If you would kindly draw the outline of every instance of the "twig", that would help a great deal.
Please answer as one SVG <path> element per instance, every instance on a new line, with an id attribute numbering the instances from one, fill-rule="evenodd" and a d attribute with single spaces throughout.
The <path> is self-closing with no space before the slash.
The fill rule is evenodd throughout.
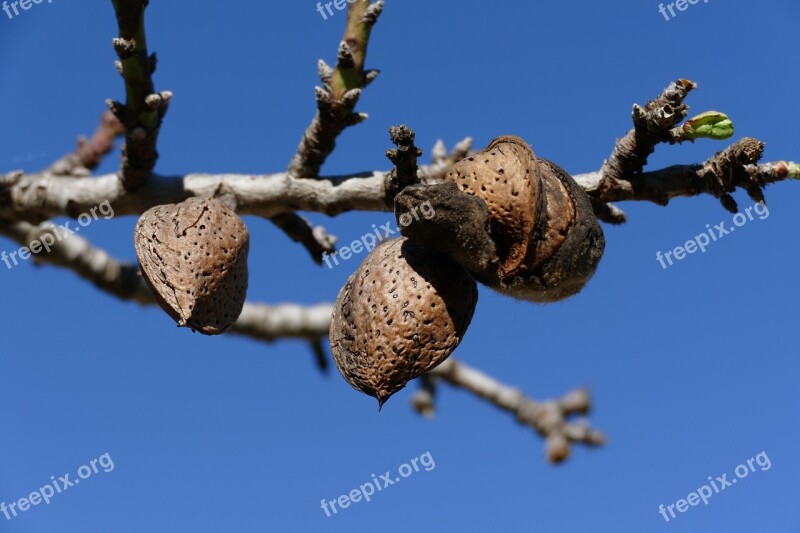
<path id="1" fill-rule="evenodd" d="M 308 220 L 295 213 L 291 212 L 278 214 L 268 218 L 273 224 L 284 232 L 290 239 L 303 245 L 317 264 L 321 266 L 324 254 L 332 254 L 336 252 L 335 244 L 337 240 L 335 236 L 329 235 L 324 227 L 320 226 L 312 227 Z"/>
<path id="2" fill-rule="evenodd" d="M 519 422 L 534 429 L 546 440 L 547 456 L 551 462 L 561 462 L 569 456 L 571 443 L 580 443 L 590 446 L 598 446 L 605 443 L 605 437 L 601 432 L 591 429 L 585 422 L 571 423 L 566 421 L 571 414 L 586 414 L 590 408 L 590 400 L 587 390 L 576 390 L 555 401 L 538 402 L 528 398 L 520 391 L 501 383 L 452 357 L 428 373 L 433 377 L 469 391 L 498 407 L 513 414 Z"/>
<path id="3" fill-rule="evenodd" d="M 618 207 L 612 203 L 608 202 L 597 202 L 593 201 L 592 204 L 594 212 L 599 220 L 614 225 L 624 224 L 627 220 L 625 213 Z"/>
<path id="4" fill-rule="evenodd" d="M 314 355 L 317 367 L 321 373 L 326 374 L 329 372 L 329 360 L 325 350 L 322 338 L 318 338 L 309 342 Z"/>
<path id="5" fill-rule="evenodd" d="M 54 243 L 47 254 L 45 250 L 34 256 L 34 261 L 68 269 L 101 290 L 126 301 L 132 301 L 145 305 L 155 305 L 152 293 L 140 275 L 137 265 L 117 260 L 103 250 L 93 246 L 84 238 L 73 234 L 69 235 L 49 222 L 35 225 L 25 222 L 7 223 L 0 220 L 0 234 L 8 237 L 24 247 L 35 241 L 41 241 L 46 234 L 52 234 Z M 271 341 L 290 338 L 315 341 L 327 335 L 332 304 L 321 304 L 309 307 L 291 304 L 269 306 L 260 304 L 246 303 L 238 320 L 228 333 L 242 335 L 264 341 Z"/>
<path id="6" fill-rule="evenodd" d="M 614 188 L 617 181 L 626 179 L 640 172 L 644 167 L 650 154 L 654 151 L 657 144 L 671 141 L 670 130 L 684 119 L 688 111 L 688 106 L 683 103 L 688 93 L 697 86 L 694 82 L 682 78 L 670 84 L 654 101 L 648 102 L 644 107 L 633 104 L 633 119 L 634 127 L 622 138 L 617 141 L 610 157 L 601 168 L 602 178 L 600 185 L 601 191 Z"/>
<path id="7" fill-rule="evenodd" d="M 437 389 L 435 381 L 429 373 L 422 376 L 417 380 L 419 384 L 419 388 L 412 397 L 411 404 L 413 409 L 421 415 L 427 418 L 433 418 L 435 414 L 435 400 Z"/>
<path id="8" fill-rule="evenodd" d="M 345 33 L 339 48 L 337 64 L 335 69 L 328 66 L 323 60 L 319 60 L 319 72 L 323 87 L 316 87 L 317 113 L 306 130 L 296 152 L 289 165 L 289 174 L 296 178 L 313 178 L 317 176 L 324 162 L 334 149 L 337 137 L 348 127 L 359 123 L 368 118 L 366 114 L 353 112 L 363 90 L 377 76 L 378 71 L 365 71 L 364 67 L 371 30 L 382 12 L 383 0 L 373 3 L 364 0 L 349 3 Z"/>
<path id="9" fill-rule="evenodd" d="M 125 189 L 134 190 L 144 184 L 151 174 L 158 157 L 156 147 L 158 133 L 172 93 L 168 91 L 156 93 L 152 79 L 156 64 L 155 54 L 148 56 L 144 22 L 144 14 L 149 0 L 113 0 L 114 7 L 119 28 L 119 37 L 112 41 L 120 60 L 117 67 L 125 81 L 126 101 L 124 105 L 118 102 L 108 101 L 109 108 L 125 127 L 125 144 L 123 148 L 120 178 Z"/>
<path id="10" fill-rule="evenodd" d="M 289 165 L 289 174 L 298 178 L 313 178 L 317 176 L 322 165 L 335 147 L 336 138 L 345 129 L 366 119 L 366 114 L 353 112 L 360 95 L 360 90 L 377 77 L 377 71 L 364 72 L 364 65 L 370 33 L 382 9 L 383 1 L 371 5 L 368 0 L 349 4 L 344 40 L 340 43 L 337 66 L 332 70 L 323 60 L 319 60 L 318 68 L 323 87 L 316 87 L 318 111 L 305 133 L 298 148 Z M 329 236 L 322 227 L 312 228 L 304 218 L 293 213 L 282 213 L 269 218 L 294 241 L 303 244 L 317 264 L 321 264 L 325 253 L 331 254 L 335 252 L 335 237 Z"/>
<path id="11" fill-rule="evenodd" d="M 387 178 L 386 188 L 387 192 L 387 202 L 391 203 L 399 192 L 408 186 L 419 183 L 417 160 L 422 154 L 422 150 L 414 145 L 415 132 L 405 125 L 390 127 L 390 139 L 397 148 L 386 151 L 386 157 L 396 166 L 390 172 Z M 436 159 L 440 162 L 444 161 L 440 158 Z"/>
<path id="12" fill-rule="evenodd" d="M 709 194 L 723 200 L 725 206 L 725 196 L 739 187 L 744 188 L 759 201 L 758 192 L 768 184 L 790 179 L 800 179 L 800 168 L 797 163 L 783 161 L 755 164 L 763 149 L 763 143 L 751 138 L 743 138 L 701 164 L 674 166 L 654 171 L 645 172 L 625 180 L 619 180 L 614 188 L 601 191 L 598 174 L 591 174 L 581 181 L 584 190 L 595 200 L 604 202 L 630 200 L 647 200 L 665 206 L 671 198 L 681 196 L 694 196 L 702 194 Z M 726 208 L 736 208 L 727 204 Z"/>
<path id="13" fill-rule="evenodd" d="M 64 156 L 55 162 L 46 170 L 51 173 L 72 176 L 87 176 L 98 166 L 102 159 L 106 155 L 113 149 L 114 139 L 124 133 L 124 128 L 118 119 L 109 111 L 105 111 L 101 117 L 100 122 L 91 138 L 79 137 L 76 150 Z"/>

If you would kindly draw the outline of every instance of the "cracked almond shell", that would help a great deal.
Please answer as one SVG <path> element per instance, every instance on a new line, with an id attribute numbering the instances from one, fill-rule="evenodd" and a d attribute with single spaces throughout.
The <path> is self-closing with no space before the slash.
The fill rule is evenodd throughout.
<path id="1" fill-rule="evenodd" d="M 519 269 L 528 252 L 529 243 L 540 208 L 542 183 L 539 165 L 532 148 L 519 137 L 503 136 L 492 141 L 484 150 L 458 162 L 445 178 L 454 182 L 462 192 L 479 197 L 486 203 L 489 212 L 490 232 L 496 247 L 499 261 L 499 272 L 501 276 L 510 276 Z"/>
<path id="2" fill-rule="evenodd" d="M 145 212 L 136 224 L 134 242 L 142 274 L 161 308 L 182 327 L 187 327 L 208 335 L 222 334 L 238 319 L 244 304 L 248 282 L 247 258 L 249 247 L 249 233 L 241 218 L 218 199 L 191 198 L 181 203 L 157 206 Z"/>
<path id="3" fill-rule="evenodd" d="M 481 198 L 487 205 L 489 216 L 489 230 L 497 250 L 497 270 L 486 283 L 497 291 L 526 300 L 545 302 L 562 300 L 579 292 L 592 276 L 603 253 L 605 242 L 603 233 L 587 195 L 565 171 L 550 161 L 538 159 L 530 146 L 522 139 L 512 136 L 501 136 L 480 152 L 457 163 L 446 179 L 452 181 L 464 192 Z"/>
<path id="4" fill-rule="evenodd" d="M 464 268 L 444 254 L 428 250 L 402 237 L 382 243 L 374 249 L 343 286 L 335 303 L 330 330 L 330 342 L 335 362 L 346 381 L 356 389 L 378 399 L 379 407 L 393 394 L 404 387 L 407 382 L 422 375 L 446 360 L 461 341 L 471 321 L 478 298 L 476 282 Z"/>
<path id="5" fill-rule="evenodd" d="M 496 290 L 518 298 L 539 302 L 551 302 L 563 300 L 579 293 L 592 277 L 598 266 L 604 252 L 605 242 L 604 234 L 588 197 L 584 191 L 566 171 L 551 161 L 540 159 L 545 197 L 543 209 L 537 229 L 534 233 L 528 250 L 529 254 L 523 262 L 523 267 L 512 277 L 504 280 Z"/>

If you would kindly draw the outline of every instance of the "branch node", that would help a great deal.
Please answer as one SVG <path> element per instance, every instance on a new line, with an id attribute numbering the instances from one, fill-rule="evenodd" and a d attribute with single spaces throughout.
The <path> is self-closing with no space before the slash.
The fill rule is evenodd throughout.
<path id="1" fill-rule="evenodd" d="M 355 65 L 355 59 L 352 51 L 350 47 L 347 42 L 343 40 L 340 43 L 337 55 L 338 65 L 336 65 L 340 68 L 353 68 Z"/>
<path id="2" fill-rule="evenodd" d="M 318 59 L 318 73 L 321 81 L 325 84 L 329 84 L 334 72 L 333 68 L 328 65 L 323 59 Z"/>
<path id="3" fill-rule="evenodd" d="M 384 5 L 384 0 L 379 0 L 368 7 L 365 13 L 363 18 L 363 22 L 367 25 L 372 26 L 376 23 L 380 16 L 382 12 Z"/>
<path id="4" fill-rule="evenodd" d="M 371 69 L 366 72 L 364 78 L 364 85 L 365 87 L 369 85 L 377 78 L 380 73 L 380 71 L 375 69 Z"/>
<path id="5" fill-rule="evenodd" d="M 391 141 L 398 147 L 386 151 L 386 155 L 395 166 L 387 178 L 387 201 L 392 202 L 395 196 L 404 188 L 419 182 L 417 160 L 422 154 L 422 150 L 414 145 L 415 133 L 406 125 L 389 127 Z"/>
<path id="6" fill-rule="evenodd" d="M 112 39 L 112 44 L 115 51 L 121 60 L 127 59 L 133 55 L 136 50 L 136 42 L 132 39 L 126 39 L 121 37 L 117 37 Z"/>

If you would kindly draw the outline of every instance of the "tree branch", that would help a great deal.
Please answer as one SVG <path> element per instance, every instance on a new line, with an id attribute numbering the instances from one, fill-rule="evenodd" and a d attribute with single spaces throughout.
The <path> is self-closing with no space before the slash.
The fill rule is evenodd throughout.
<path id="1" fill-rule="evenodd" d="M 600 172 L 580 176 L 580 184 L 591 198 L 604 202 L 630 200 L 643 200 L 666 206 L 673 197 L 706 194 L 721 198 L 732 192 L 738 187 L 745 189 L 753 196 L 758 194 L 755 190 L 783 180 L 800 178 L 800 166 L 796 163 L 783 161 L 755 164 L 763 151 L 763 143 L 751 138 L 743 138 L 724 150 L 716 154 L 703 163 L 691 165 L 679 165 L 642 173 L 623 180 L 618 180 L 613 188 L 604 190 L 601 184 L 602 178 Z"/>
<path id="2" fill-rule="evenodd" d="M 23 246 L 28 246 L 35 241 L 42 242 L 45 235 L 51 235 L 53 239 L 45 239 L 44 242 L 54 241 L 48 254 L 45 249 L 33 256 L 36 263 L 44 263 L 70 270 L 99 289 L 120 299 L 146 305 L 156 305 L 152 293 L 140 275 L 138 265 L 117 260 L 103 250 L 93 246 L 85 239 L 47 222 L 37 225 L 26 222 L 9 223 L 0 221 L 0 233 Z M 327 335 L 332 305 L 323 304 L 307 307 L 292 304 L 268 306 L 260 304 L 246 303 L 238 320 L 228 333 L 241 335 L 264 341 L 273 341 L 279 339 L 299 339 L 313 341 Z"/>
<path id="3" fill-rule="evenodd" d="M 422 155 L 422 150 L 414 145 L 415 133 L 406 125 L 390 127 L 390 136 L 392 143 L 396 145 L 395 149 L 386 150 L 386 157 L 393 163 L 394 167 L 389 173 L 386 184 L 387 194 L 387 202 L 391 203 L 399 192 L 408 186 L 419 183 L 417 158 Z"/>
<path id="4" fill-rule="evenodd" d="M 605 444 L 605 437 L 601 432 L 591 429 L 586 422 L 571 423 L 566 420 L 573 414 L 587 414 L 590 408 L 590 397 L 586 390 L 577 390 L 569 393 L 558 400 L 539 402 L 528 398 L 520 391 L 502 383 L 454 358 L 450 358 L 427 374 L 435 380 L 441 380 L 455 387 L 462 388 L 514 415 L 519 422 L 534 429 L 545 439 L 548 459 L 553 462 L 561 462 L 569 456 L 571 443 L 581 443 L 590 446 L 597 446 Z M 429 395 L 430 400 L 426 398 L 416 398 L 411 402 L 425 409 L 432 409 L 432 394 L 424 388 L 420 394 Z"/>
<path id="5" fill-rule="evenodd" d="M 304 246 L 316 264 L 321 265 L 325 254 L 332 254 L 336 252 L 335 244 L 337 240 L 335 236 L 328 234 L 325 228 L 321 226 L 312 227 L 307 219 L 293 212 L 288 212 L 275 215 L 269 218 L 272 223 L 286 234 L 292 241 L 297 242 Z"/>
<path id="6" fill-rule="evenodd" d="M 108 154 L 113 148 L 115 138 L 124 132 L 124 128 L 118 119 L 109 111 L 105 111 L 101 117 L 100 122 L 91 138 L 79 137 L 76 150 L 64 156 L 52 164 L 46 171 L 56 175 L 87 176 L 98 166 L 104 156 Z"/>
<path id="7" fill-rule="evenodd" d="M 318 66 L 323 88 L 316 87 L 318 111 L 304 134 L 297 151 L 290 163 L 288 173 L 295 178 L 315 178 L 324 162 L 334 149 L 337 137 L 345 129 L 366 119 L 367 115 L 353 112 L 360 95 L 360 90 L 377 77 L 377 71 L 365 72 L 364 66 L 369 38 L 372 29 L 382 11 L 383 1 L 372 4 L 367 0 L 349 4 L 344 40 L 340 43 L 337 66 L 333 70 L 320 58 Z M 281 213 L 269 218 L 272 222 L 286 233 L 291 239 L 304 245 L 316 263 L 321 264 L 325 253 L 335 253 L 335 237 L 328 236 L 322 227 L 312 228 L 304 217 L 291 213 Z"/>
<path id="8" fill-rule="evenodd" d="M 336 68 L 332 69 L 323 60 L 319 60 L 319 72 L 323 87 L 316 87 L 316 95 L 318 111 L 305 132 L 296 152 L 289 165 L 289 174 L 296 178 L 315 178 L 327 158 L 334 150 L 337 137 L 348 127 L 359 123 L 368 118 L 366 114 L 353 112 L 363 90 L 377 76 L 378 71 L 368 71 L 364 68 L 371 31 L 382 11 L 384 0 L 380 0 L 373 4 L 366 0 L 361 0 L 349 4 L 344 38 L 340 43 Z"/>
<path id="9" fill-rule="evenodd" d="M 240 214 L 267 217 L 296 210 L 324 213 L 331 216 L 352 210 L 373 211 L 392 211 L 392 206 L 386 202 L 386 181 L 389 171 L 374 171 L 344 176 L 309 179 L 294 179 L 286 173 L 259 176 L 235 174 L 191 174 L 175 177 L 154 177 L 135 192 L 127 191 L 120 187 L 115 174 L 91 178 L 58 176 L 45 172 L 28 174 L 16 172 L 0 176 L 0 219 L 36 222 L 59 216 L 75 217 L 108 200 L 117 215 L 140 215 L 152 206 L 180 202 L 190 197 L 217 197 L 229 195 L 234 199 Z M 700 165 L 682 165 L 644 173 L 636 177 L 620 181 L 613 189 L 600 190 L 601 172 L 573 175 L 578 183 L 593 199 L 604 202 L 628 200 L 650 201 L 662 205 L 672 197 L 713 193 L 719 185 L 714 185 L 714 180 L 722 180 L 723 191 L 735 186 L 748 188 L 755 184 L 763 185 L 800 177 L 800 166 L 796 163 L 781 161 L 759 164 L 745 164 L 729 159 L 737 171 L 726 175 L 711 163 L 718 160 L 718 156 Z M 435 182 L 446 173 L 447 162 L 420 168 L 422 182 Z M 746 153 L 752 145 L 752 140 L 744 139 L 732 150 Z"/>
<path id="10" fill-rule="evenodd" d="M 118 102 L 108 101 L 109 108 L 125 127 L 125 144 L 123 148 L 120 178 L 126 190 L 135 190 L 147 181 L 155 166 L 158 155 L 156 148 L 157 136 L 172 93 L 168 91 L 155 93 L 152 75 L 156 67 L 156 57 L 148 55 L 145 33 L 144 14 L 149 0 L 113 0 L 114 7 L 119 28 L 119 37 L 112 41 L 120 60 L 116 65 L 125 82 L 126 100 L 124 105 Z"/>
<path id="11" fill-rule="evenodd" d="M 618 187 L 617 182 L 642 171 L 650 154 L 654 151 L 657 144 L 671 141 L 670 130 L 687 116 L 688 108 L 683 102 L 689 92 L 698 86 L 690 80 L 680 79 L 670 84 L 654 101 L 648 102 L 644 107 L 634 104 L 632 113 L 634 126 L 623 138 L 618 140 L 610 157 L 604 164 L 601 170 L 602 176 L 599 186 L 601 191 Z"/>

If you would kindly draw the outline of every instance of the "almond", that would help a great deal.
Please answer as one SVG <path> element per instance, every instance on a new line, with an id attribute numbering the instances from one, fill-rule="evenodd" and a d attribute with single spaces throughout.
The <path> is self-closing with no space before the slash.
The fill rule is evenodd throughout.
<path id="1" fill-rule="evenodd" d="M 483 150 L 457 163 L 445 178 L 455 183 L 462 192 L 479 197 L 486 203 L 491 224 L 490 231 L 496 246 L 499 259 L 500 274 L 504 277 L 513 275 L 525 258 L 541 205 L 542 193 L 541 172 L 533 150 L 520 137 L 504 136 L 494 140 Z"/>
<path id="2" fill-rule="evenodd" d="M 445 361 L 461 341 L 472 319 L 478 296 L 476 283 L 466 270 L 448 256 L 417 245 L 405 238 L 398 238 L 383 243 L 374 249 L 347 281 L 339 294 L 334 308 L 330 332 L 331 347 L 335 362 L 346 381 L 355 388 L 378 399 L 379 409 L 392 394 L 403 388 L 407 382 L 425 373 Z"/>
<path id="3" fill-rule="evenodd" d="M 485 202 L 488 209 L 489 231 L 496 248 L 496 271 L 473 273 L 497 291 L 522 299 L 545 302 L 562 300 L 579 292 L 593 274 L 603 253 L 605 242 L 603 234 L 588 197 L 568 173 L 550 161 L 538 159 L 530 146 L 517 136 L 501 136 L 480 152 L 457 163 L 445 178 L 455 183 L 462 192 L 476 196 Z"/>
<path id="4" fill-rule="evenodd" d="M 144 212 L 136 226 L 134 239 L 136 251 L 143 277 L 153 292 L 158 303 L 181 327 L 187 327 L 208 335 L 221 334 L 238 319 L 245 300 L 248 282 L 247 258 L 249 247 L 249 233 L 244 223 L 236 213 L 218 199 L 191 198 L 181 203 L 158 206 Z"/>

